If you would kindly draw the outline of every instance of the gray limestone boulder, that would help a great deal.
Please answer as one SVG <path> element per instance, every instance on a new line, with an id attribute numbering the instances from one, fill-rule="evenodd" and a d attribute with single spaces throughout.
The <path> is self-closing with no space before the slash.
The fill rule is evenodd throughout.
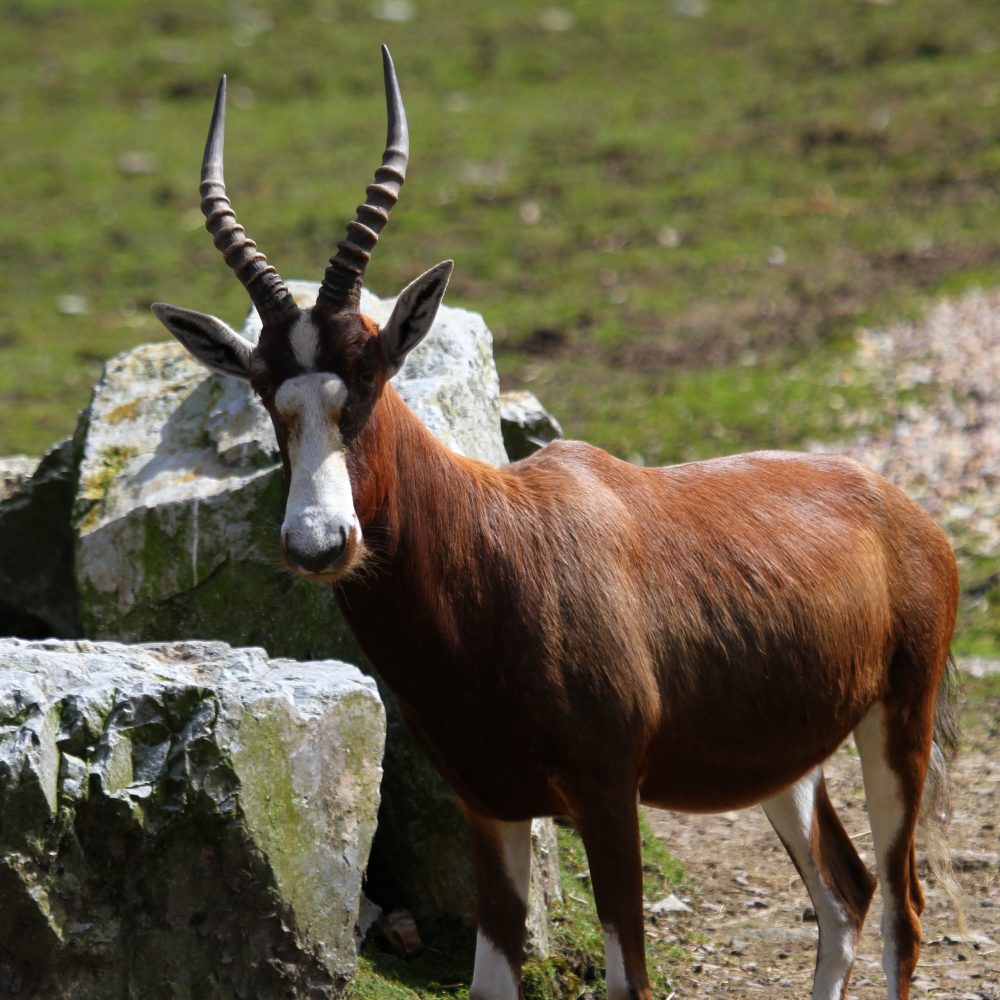
<path id="1" fill-rule="evenodd" d="M 20 486 L 22 482 L 33 474 L 39 464 L 37 457 L 28 456 L 23 454 L 0 456 L 0 501 L 6 499 Z"/>
<path id="2" fill-rule="evenodd" d="M 308 658 L 317 651 L 349 653 L 352 645 L 335 637 L 332 594 L 277 570 L 282 488 L 277 449 L 268 417 L 243 381 L 210 374 L 173 341 L 142 346 L 110 360 L 86 413 L 74 514 L 80 611 L 86 635 L 129 641 L 184 635 L 281 648 L 282 655 Z M 431 333 L 411 355 L 394 385 L 430 429 L 451 448 L 497 465 L 506 460 L 499 424 L 499 386 L 492 358 L 492 339 L 480 315 L 443 306 Z M 361 308 L 379 322 L 388 316 L 392 304 L 365 293 Z M 290 287 L 301 303 L 314 300 L 318 285 L 292 281 Z M 253 342 L 259 334 L 259 320 L 252 311 L 242 333 Z M 234 615 L 233 608 L 253 606 L 254 614 Z"/>
<path id="3" fill-rule="evenodd" d="M 509 391 L 501 394 L 500 401 L 501 428 L 506 452 L 512 462 L 526 457 L 552 441 L 562 437 L 563 432 L 558 420 L 548 412 L 533 393 L 526 391 Z"/>
<path id="4" fill-rule="evenodd" d="M 74 517 L 80 614 L 87 636 L 133 642 L 189 638 L 220 639 L 235 645 L 259 645 L 275 656 L 342 659 L 365 663 L 328 590 L 297 579 L 282 569 L 277 541 L 282 512 L 281 471 L 270 421 L 242 381 L 209 374 L 173 341 L 139 347 L 110 361 L 85 415 Z M 402 722 L 393 698 L 383 690 L 389 721 L 382 814 L 373 857 L 387 884 L 418 917 L 450 912 L 471 919 L 475 909 L 473 877 L 462 816 L 452 794 L 437 775 Z M 457 451 L 498 465 L 506 460 L 499 421 L 499 383 L 492 356 L 492 339 L 481 315 L 443 306 L 429 336 L 410 356 L 393 385 L 439 439 Z M 387 318 L 393 304 L 365 293 L 361 309 L 380 322 Z M 317 284 L 294 282 L 288 284 L 302 306 L 316 299 Z M 555 856 L 538 851 L 535 858 L 544 882 L 558 869 Z M 259 334 L 259 319 L 252 311 L 242 331 L 253 342 Z"/>
<path id="5" fill-rule="evenodd" d="M 74 541 L 70 520 L 74 499 L 74 448 L 70 439 L 55 445 L 41 460 L 30 461 L 21 456 L 3 460 L 0 466 L 0 629 L 0 635 L 16 635 L 29 638 L 59 637 L 66 638 L 81 635 L 73 567 Z"/>
<path id="6" fill-rule="evenodd" d="M 0 995 L 41 997 L 182 996 L 243 997 L 334 996 L 356 965 L 355 934 L 363 873 L 376 823 L 385 725 L 383 709 L 373 681 L 345 663 L 269 660 L 263 650 L 203 642 L 146 645 L 1 639 L 0 644 Z"/>

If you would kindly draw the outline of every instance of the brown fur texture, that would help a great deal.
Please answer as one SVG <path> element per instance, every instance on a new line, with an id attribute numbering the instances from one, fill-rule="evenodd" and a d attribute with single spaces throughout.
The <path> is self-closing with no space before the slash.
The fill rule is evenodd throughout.
<path id="1" fill-rule="evenodd" d="M 274 392 L 306 366 L 341 378 L 347 399 L 332 420 L 346 449 L 354 511 L 324 523 L 322 496 L 306 507 L 320 537 L 296 554 L 282 547 L 289 567 L 319 582 L 334 581 L 340 606 L 369 658 L 399 698 L 405 715 L 467 810 L 481 896 L 480 928 L 517 974 L 523 937 L 523 906 L 502 865 L 502 825 L 556 813 L 574 817 L 584 840 L 613 972 L 613 1000 L 652 998 L 644 965 L 637 799 L 675 809 L 717 811 L 772 800 L 823 761 L 857 726 L 860 755 L 881 797 L 878 820 L 893 842 L 877 849 L 881 876 L 891 890 L 887 951 L 891 995 L 905 1000 L 918 954 L 922 900 L 912 840 L 932 750 L 938 691 L 943 688 L 958 595 L 956 561 L 942 532 L 901 491 L 855 463 L 830 456 L 760 453 L 660 469 L 635 468 L 583 443 L 557 442 L 519 463 L 498 470 L 449 452 L 424 428 L 387 382 L 429 328 L 453 267 L 446 260 L 403 289 L 384 333 L 356 309 L 365 264 L 401 182 L 408 148 L 404 112 L 387 50 L 383 49 L 391 137 L 367 205 L 367 235 L 358 229 L 338 253 L 311 314 L 319 353 L 304 361 L 289 345 L 290 332 L 301 317 L 276 274 L 240 235 L 222 180 L 221 86 L 204 163 L 213 182 L 209 228 L 242 241 L 239 272 L 246 262 L 274 294 L 256 296 L 265 325 L 255 348 L 211 317 L 159 303 L 153 308 L 176 337 L 214 370 L 249 378 L 272 417 L 289 487 L 289 429 L 274 406 Z M 810 891 L 832 892 L 859 929 L 870 895 L 869 882 L 823 792 L 811 800 L 812 834 L 795 833 L 797 864 L 817 876 Z M 486 990 L 511 992 L 490 948 L 483 949 Z"/>
<path id="2" fill-rule="evenodd" d="M 892 730 L 905 735 L 889 751 L 916 815 L 957 602 L 957 574 L 950 546 L 931 520 L 899 490 L 855 462 L 832 456 L 760 453 L 658 469 L 635 468 L 581 442 L 555 442 L 525 461 L 498 469 L 450 453 L 429 434 L 389 385 L 349 451 L 355 502 L 369 550 L 364 573 L 340 581 L 337 597 L 365 652 L 400 698 L 406 716 L 442 773 L 474 813 L 507 821 L 564 813 L 578 821 L 588 850 L 603 923 L 613 925 L 621 940 L 632 996 L 649 996 L 642 957 L 641 875 L 634 815 L 636 796 L 653 805 L 694 811 L 738 808 L 773 796 L 832 753 L 876 702 L 906 716 Z M 824 808 L 817 817 L 817 859 L 850 903 L 860 927 L 871 889 Z M 921 897 L 912 865 L 912 828 L 899 844 L 901 943 L 915 962 Z"/>
<path id="3" fill-rule="evenodd" d="M 897 652 L 915 644 L 945 655 L 954 618 L 955 566 L 944 536 L 909 499 L 869 471 L 840 457 L 763 453 L 655 470 L 635 468 L 583 443 L 557 442 L 521 463 L 497 470 L 452 454 L 434 441 L 389 387 L 352 456 L 356 503 L 379 572 L 341 583 L 342 604 L 366 650 L 410 708 L 429 747 L 467 800 L 502 819 L 573 810 L 575 771 L 605 743 L 616 751 L 599 765 L 631 776 L 651 803 L 682 809 L 728 809 L 754 802 L 784 787 L 834 750 L 872 704 L 914 684 L 936 688 L 941 676 L 913 676 Z M 521 737 L 505 749 L 495 775 L 467 750 L 501 721 Z M 525 757 L 514 792 L 506 788 L 511 754 Z M 457 728 L 434 708 L 448 704 L 464 722 Z"/>
<path id="4" fill-rule="evenodd" d="M 637 468 L 581 442 L 557 441 L 523 461 L 497 469 L 448 451 L 420 422 L 387 381 L 429 326 L 452 265 L 446 261 L 409 286 L 393 314 L 391 337 L 358 313 L 312 311 L 309 357 L 290 347 L 298 315 L 267 323 L 255 348 L 246 354 L 209 318 L 164 306 L 163 318 L 187 344 L 227 372 L 248 365 L 247 375 L 272 417 L 288 483 L 292 476 L 289 433 L 273 401 L 282 383 L 309 370 L 337 376 L 344 389 L 328 419 L 336 425 L 350 482 L 350 538 L 325 562 L 285 556 L 291 568 L 318 582 L 333 582 L 340 605 L 365 652 L 400 701 L 404 714 L 467 810 L 484 910 L 480 927 L 516 971 L 520 962 L 522 903 L 497 859 L 498 832 L 537 816 L 568 815 L 576 821 L 587 849 L 598 907 L 623 996 L 650 997 L 644 962 L 637 801 L 687 811 L 727 810 L 775 799 L 819 765 L 855 729 L 865 770 L 880 801 L 879 874 L 890 891 L 887 961 L 894 996 L 905 999 L 919 950 L 922 893 L 915 868 L 913 839 L 937 725 L 949 719 L 941 705 L 958 594 L 956 563 L 944 534 L 901 491 L 860 465 L 837 456 L 763 452 L 657 469 Z M 802 834 L 798 805 L 782 821 L 796 843 L 788 847 L 822 899 L 833 898 L 859 929 L 870 897 L 870 882 L 822 790 L 811 798 L 813 834 Z M 315 495 L 311 517 L 322 518 L 323 495 Z M 824 978 L 842 979 L 827 963 Z"/>

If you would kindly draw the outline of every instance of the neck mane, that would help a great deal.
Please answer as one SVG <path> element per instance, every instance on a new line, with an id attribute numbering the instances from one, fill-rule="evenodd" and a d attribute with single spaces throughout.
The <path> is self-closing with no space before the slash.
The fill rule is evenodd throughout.
<path id="1" fill-rule="evenodd" d="M 411 669 L 416 650 L 446 671 L 451 653 L 468 641 L 460 623 L 500 614 L 503 565 L 522 550 L 516 543 L 518 495 L 522 485 L 505 471 L 455 453 L 436 439 L 390 385 L 350 451 L 355 509 L 362 525 L 368 556 L 361 566 L 336 588 L 339 603 L 362 648 L 386 681 L 402 696 L 415 671 Z"/>
<path id="2" fill-rule="evenodd" d="M 464 523 L 477 512 L 476 503 L 502 499 L 504 474 L 486 463 L 460 455 L 436 439 L 390 384 L 352 449 L 355 508 L 375 557 L 392 559 L 403 548 L 427 542 L 440 548 L 442 532 L 450 538 L 467 527 Z"/>

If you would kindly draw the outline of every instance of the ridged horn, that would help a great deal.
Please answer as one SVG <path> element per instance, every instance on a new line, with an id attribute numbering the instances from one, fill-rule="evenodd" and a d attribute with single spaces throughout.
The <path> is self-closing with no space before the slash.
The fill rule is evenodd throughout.
<path id="1" fill-rule="evenodd" d="M 357 208 L 357 218 L 348 224 L 346 238 L 338 243 L 338 250 L 326 270 L 316 303 L 331 312 L 358 311 L 365 272 L 373 250 L 396 202 L 405 177 L 409 153 L 409 138 L 405 113 L 393 64 L 388 48 L 383 44 L 382 52 L 388 123 L 386 145 L 381 164 L 375 171 L 374 182 L 366 187 L 366 201 Z"/>
<path id="2" fill-rule="evenodd" d="M 222 75 L 219 85 L 202 163 L 200 191 L 202 211 L 206 219 L 206 228 L 212 236 L 214 244 L 222 253 L 226 262 L 246 289 L 264 324 L 281 319 L 299 310 L 280 276 L 239 223 L 226 192 L 223 169 L 226 98 L 226 76 Z"/>

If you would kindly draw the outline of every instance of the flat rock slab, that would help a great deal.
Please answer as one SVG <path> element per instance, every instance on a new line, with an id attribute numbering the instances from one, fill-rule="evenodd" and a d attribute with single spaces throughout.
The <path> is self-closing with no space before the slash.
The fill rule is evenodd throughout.
<path id="1" fill-rule="evenodd" d="M 235 649 L 219 642 L 185 642 L 129 646 L 105 643 L 0 639 L 0 995 L 41 997 L 178 996 L 247 997 L 332 996 L 353 970 L 356 957 L 354 934 L 364 871 L 376 823 L 385 729 L 384 712 L 373 681 L 345 663 L 270 660 L 260 648 Z"/>

